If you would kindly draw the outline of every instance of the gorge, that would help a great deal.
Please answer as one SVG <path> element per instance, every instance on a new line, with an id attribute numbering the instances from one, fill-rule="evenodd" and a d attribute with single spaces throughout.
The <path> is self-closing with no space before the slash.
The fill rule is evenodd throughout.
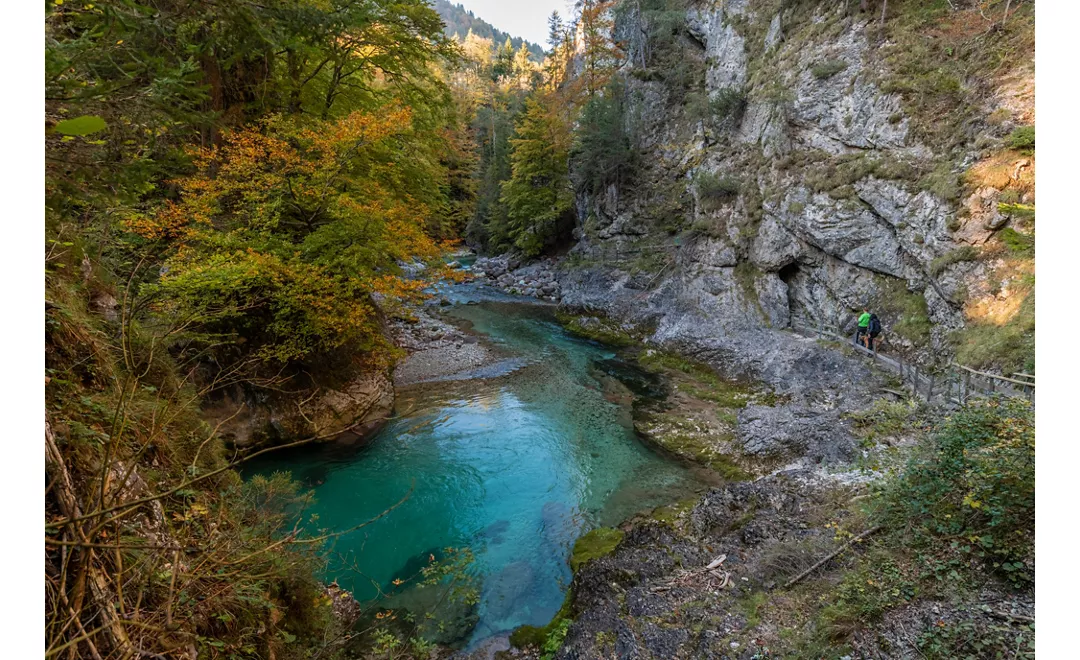
<path id="1" fill-rule="evenodd" d="M 1034 386 L 1035 226 L 1034 2 L 1030 0 L 582 0 L 568 17 L 551 16 L 548 49 L 508 36 L 498 44 L 467 27 L 504 34 L 456 5 L 415 0 L 342 0 L 225 5 L 204 1 L 150 10 L 110 0 L 81 8 L 50 3 L 46 23 L 48 78 L 46 117 L 46 655 L 129 658 L 145 649 L 175 658 L 932 658 L 1034 656 L 1034 404 L 1006 395 L 927 399 L 846 342 L 862 309 L 875 312 L 884 329 L 880 352 L 933 374 L 960 367 Z M 792 332 L 801 324 L 823 329 L 819 339 Z"/>

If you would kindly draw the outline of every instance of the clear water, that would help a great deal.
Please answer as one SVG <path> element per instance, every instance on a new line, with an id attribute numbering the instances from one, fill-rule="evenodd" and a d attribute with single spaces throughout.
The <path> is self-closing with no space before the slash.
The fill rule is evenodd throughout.
<path id="1" fill-rule="evenodd" d="M 703 488 L 702 476 L 646 448 L 633 434 L 630 392 L 598 367 L 617 357 L 605 347 L 568 336 L 554 320 L 550 307 L 511 301 L 490 291 L 464 284 L 443 293 L 458 303 L 448 311 L 511 355 L 482 380 L 447 380 L 399 392 L 395 418 L 362 449 L 330 445 L 284 454 L 251 468 L 256 472 L 287 471 L 314 489 L 319 528 L 348 529 L 387 509 L 408 494 L 408 499 L 384 518 L 338 539 L 330 575 L 364 602 L 410 586 L 394 587 L 394 579 L 407 579 L 446 547 L 471 549 L 474 559 L 466 571 L 481 600 L 470 613 L 468 641 L 477 641 L 524 624 L 543 625 L 558 611 L 571 576 L 567 562 L 574 539 L 592 527 L 617 524 L 634 513 L 683 498 Z M 408 601 L 393 596 L 388 606 Z"/>

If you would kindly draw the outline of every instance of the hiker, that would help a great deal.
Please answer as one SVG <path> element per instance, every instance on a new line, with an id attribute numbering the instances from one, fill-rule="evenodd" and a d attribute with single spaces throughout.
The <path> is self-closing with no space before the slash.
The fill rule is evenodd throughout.
<path id="1" fill-rule="evenodd" d="M 871 317 L 871 315 L 868 310 L 863 309 L 861 314 L 858 318 L 858 324 L 855 341 L 858 344 L 868 348 L 867 343 L 867 339 Z"/>
<path id="2" fill-rule="evenodd" d="M 881 334 L 882 328 L 879 318 L 875 313 L 870 314 L 868 329 L 868 348 L 872 351 L 876 352 L 877 340 L 878 336 Z"/>

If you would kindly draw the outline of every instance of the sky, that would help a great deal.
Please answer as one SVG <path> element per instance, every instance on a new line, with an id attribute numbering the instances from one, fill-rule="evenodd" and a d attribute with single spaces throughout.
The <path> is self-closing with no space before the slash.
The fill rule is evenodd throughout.
<path id="1" fill-rule="evenodd" d="M 555 9 L 565 18 L 570 14 L 569 7 L 573 4 L 573 0 L 448 0 L 455 4 L 461 4 L 476 15 L 501 30 L 513 36 L 519 36 L 546 47 L 547 31 L 547 19 Z"/>

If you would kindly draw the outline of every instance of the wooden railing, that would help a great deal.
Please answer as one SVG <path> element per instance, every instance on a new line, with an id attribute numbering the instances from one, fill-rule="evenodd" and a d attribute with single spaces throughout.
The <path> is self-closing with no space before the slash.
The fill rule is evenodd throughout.
<path id="1" fill-rule="evenodd" d="M 799 333 L 847 343 L 858 353 L 872 359 L 879 365 L 899 375 L 902 386 L 921 398 L 930 401 L 937 397 L 963 406 L 971 397 L 982 397 L 998 394 L 1023 397 L 1034 401 L 1035 385 L 1035 376 L 1023 373 L 1014 373 L 1012 378 L 979 371 L 966 366 L 954 363 L 935 369 L 930 369 L 907 360 L 901 355 L 885 355 L 854 342 L 854 337 L 846 337 L 820 324 L 815 326 L 797 322 L 792 322 L 792 329 Z"/>

